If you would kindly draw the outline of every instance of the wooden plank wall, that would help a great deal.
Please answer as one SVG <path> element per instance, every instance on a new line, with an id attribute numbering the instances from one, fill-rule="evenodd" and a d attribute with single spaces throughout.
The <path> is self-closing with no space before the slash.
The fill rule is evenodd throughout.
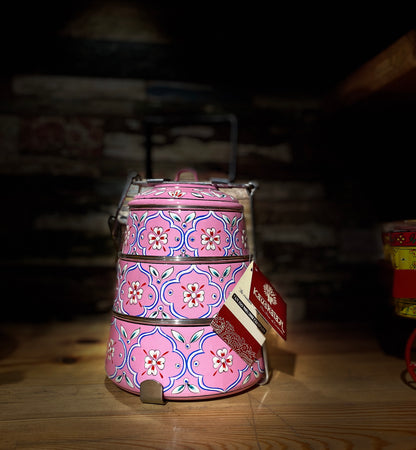
<path id="1" fill-rule="evenodd" d="M 25 304 L 24 314 L 40 315 L 44 313 L 69 315 L 74 311 L 108 310 L 112 303 L 115 253 L 107 226 L 107 218 L 114 213 L 128 173 L 132 169 L 145 176 L 145 153 L 142 121 L 148 112 L 203 110 L 216 100 L 214 111 L 227 111 L 229 105 L 220 103 L 207 86 L 179 83 L 48 75 L 15 75 L 4 89 L 9 94 L 3 99 L 0 117 L 0 133 L 3 149 L 0 162 L 2 203 L 6 218 L 1 223 L 4 239 L 1 265 L 6 296 L 4 309 L 14 312 L 16 302 Z M 237 111 L 239 122 L 238 182 L 257 181 L 260 187 L 255 195 L 255 218 L 257 254 L 261 267 L 288 299 L 291 318 L 298 318 L 331 315 L 344 307 L 334 299 L 351 290 L 351 280 L 355 275 L 354 264 L 364 265 L 377 259 L 377 235 L 372 226 L 356 229 L 351 215 L 346 229 L 342 222 L 351 209 L 331 197 L 324 178 L 320 158 L 311 157 L 306 136 L 312 107 L 317 111 L 317 105 L 308 99 L 286 103 L 269 97 L 266 104 L 261 96 L 255 98 L 249 112 Z M 158 128 L 154 135 L 154 176 L 172 178 L 180 168 L 190 166 L 197 169 L 202 180 L 225 175 L 228 169 L 230 143 L 227 125 L 192 125 Z M 350 239 L 357 241 L 355 250 L 348 247 Z M 25 288 L 17 294 L 17 285 Z"/>

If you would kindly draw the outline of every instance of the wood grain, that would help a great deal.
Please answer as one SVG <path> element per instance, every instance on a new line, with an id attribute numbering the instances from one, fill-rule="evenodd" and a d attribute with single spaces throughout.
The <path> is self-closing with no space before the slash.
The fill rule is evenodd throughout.
<path id="1" fill-rule="evenodd" d="M 366 327 L 348 324 L 291 324 L 287 343 L 273 333 L 268 341 L 272 373 L 271 383 L 239 395 L 214 400 L 193 402 L 168 402 L 165 406 L 142 404 L 138 397 L 121 390 L 104 376 L 104 361 L 110 317 L 105 315 L 81 318 L 71 322 L 54 322 L 39 324 L 1 324 L 0 332 L 0 449 L 108 449 L 112 448 L 181 449 L 314 449 L 381 448 L 414 449 L 416 444 L 416 391 L 414 383 L 403 381 L 404 361 L 384 354 L 372 334 Z"/>
<path id="2" fill-rule="evenodd" d="M 358 102 L 376 93 L 381 94 L 394 94 L 395 96 L 416 94 L 416 30 L 411 30 L 383 51 L 367 62 L 360 67 L 342 82 L 334 91 L 329 102 L 335 108 L 348 106 Z"/>

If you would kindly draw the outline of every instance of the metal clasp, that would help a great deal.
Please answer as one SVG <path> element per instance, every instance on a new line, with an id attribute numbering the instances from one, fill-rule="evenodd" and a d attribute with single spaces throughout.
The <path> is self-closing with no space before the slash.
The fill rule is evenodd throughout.
<path id="1" fill-rule="evenodd" d="M 140 398 L 143 403 L 147 403 L 164 405 L 166 402 L 163 397 L 163 388 L 162 384 L 157 381 L 153 380 L 144 380 L 140 385 Z"/>

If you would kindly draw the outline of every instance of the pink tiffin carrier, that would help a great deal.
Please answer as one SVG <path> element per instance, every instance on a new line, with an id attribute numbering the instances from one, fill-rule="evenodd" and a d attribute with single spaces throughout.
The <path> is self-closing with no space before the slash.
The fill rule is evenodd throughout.
<path id="1" fill-rule="evenodd" d="M 210 182 L 178 182 L 178 176 L 175 182 L 150 180 L 136 183 L 139 191 L 128 204 L 120 245 L 121 249 L 117 263 L 117 283 L 105 367 L 108 377 L 119 387 L 140 396 L 143 402 L 163 403 L 167 400 L 194 400 L 219 397 L 238 393 L 267 382 L 268 374 L 265 353 L 249 367 L 213 330 L 210 323 L 250 263 L 249 244 L 243 205 L 230 194 L 234 188 L 230 185 L 216 185 Z M 249 192 L 250 186 L 241 184 L 237 189 Z"/>

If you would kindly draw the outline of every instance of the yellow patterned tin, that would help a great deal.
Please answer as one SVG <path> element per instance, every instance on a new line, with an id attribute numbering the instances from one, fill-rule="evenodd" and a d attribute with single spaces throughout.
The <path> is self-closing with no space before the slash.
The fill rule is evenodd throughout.
<path id="1" fill-rule="evenodd" d="M 397 270 L 416 270 L 416 247 L 391 247 L 390 251 L 393 268 Z"/>

